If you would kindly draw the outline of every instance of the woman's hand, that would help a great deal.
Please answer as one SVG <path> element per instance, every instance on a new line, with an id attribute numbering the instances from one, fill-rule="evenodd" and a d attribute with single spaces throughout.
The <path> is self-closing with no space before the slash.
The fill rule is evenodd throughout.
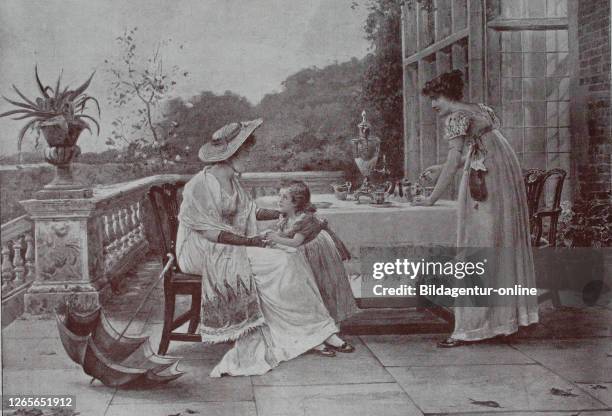
<path id="1" fill-rule="evenodd" d="M 425 197 L 421 195 L 419 195 L 413 198 L 412 205 L 415 206 L 432 206 L 433 204 L 432 200 L 428 197 Z"/>
<path id="2" fill-rule="evenodd" d="M 424 170 L 421 174 L 419 178 L 424 180 L 430 183 L 436 183 L 442 171 L 443 167 L 443 165 L 432 165 Z"/>

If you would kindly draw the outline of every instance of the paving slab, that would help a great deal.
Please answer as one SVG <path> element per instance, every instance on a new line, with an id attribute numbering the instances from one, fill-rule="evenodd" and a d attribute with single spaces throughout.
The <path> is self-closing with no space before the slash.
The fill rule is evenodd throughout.
<path id="1" fill-rule="evenodd" d="M 118 405 L 112 404 L 109 408 L 105 416 L 133 416 L 137 415 L 156 416 L 181 415 L 206 416 L 257 416 L 255 403 L 251 401 L 244 401 L 242 402 L 203 402 L 181 403 L 132 404 L 122 404 Z"/>
<path id="2" fill-rule="evenodd" d="M 254 400 L 252 383 L 249 377 L 232 377 L 210 378 L 209 374 L 216 362 L 205 360 L 180 360 L 179 370 L 187 372 L 182 377 L 168 384 L 146 389 L 124 389 L 118 390 L 111 404 L 139 404 L 162 403 L 223 402 L 238 402 Z"/>
<path id="3" fill-rule="evenodd" d="M 574 338 L 597 337 L 612 337 L 612 310 L 603 307 L 597 306 L 593 307 L 578 308 L 564 307 L 554 310 L 549 313 L 544 312 L 540 314 L 540 323 L 551 330 L 550 338 Z"/>
<path id="4" fill-rule="evenodd" d="M 37 345 L 32 348 L 24 346 L 20 346 L 10 347 L 15 355 L 21 351 L 29 357 L 25 360 L 24 359 L 7 362 L 7 368 L 12 369 L 19 369 L 27 371 L 42 369 L 80 369 L 81 367 L 76 363 L 72 361 L 66 353 L 60 339 L 58 338 L 46 338 L 41 340 Z"/>
<path id="5" fill-rule="evenodd" d="M 591 383 L 612 382 L 612 338 L 593 338 L 591 339 L 554 340 L 527 340 L 518 344 L 513 344 L 513 347 L 568 380 L 574 382 Z"/>
<path id="6" fill-rule="evenodd" d="M 2 338 L 11 339 L 21 339 L 44 338 L 51 336 L 54 336 L 57 331 L 57 327 L 54 319 L 38 319 L 33 317 L 29 317 L 26 319 L 18 319 L 14 321 L 9 325 L 2 329 Z"/>
<path id="7" fill-rule="evenodd" d="M 339 353 L 334 357 L 323 357 L 312 353 L 308 353 L 287 362 L 283 362 L 276 368 L 262 376 L 253 376 L 253 385 L 304 385 L 358 383 L 392 382 L 394 380 L 365 346 L 356 337 L 347 337 L 345 338 L 355 346 L 356 351 L 352 353 Z"/>
<path id="8" fill-rule="evenodd" d="M 410 396 L 419 408 L 426 413 L 460 413 L 479 412 L 483 414 L 492 414 L 497 412 L 520 411 L 524 412 L 557 411 L 609 410 L 605 405 L 575 385 L 568 382 L 552 372 L 538 365 L 474 365 L 470 366 L 425 367 L 392 367 L 387 369 Z M 570 392 L 576 395 L 567 397 L 552 394 L 552 388 Z M 490 407 L 485 403 L 477 404 L 472 401 L 485 402 L 496 402 L 500 407 Z"/>
<path id="9" fill-rule="evenodd" d="M 607 405 L 612 409 L 612 383 L 590 383 L 584 384 L 580 383 L 579 386 L 584 390 L 588 392 L 599 400 Z"/>
<path id="10" fill-rule="evenodd" d="M 499 343 L 474 345 L 443 349 L 436 347 L 436 343 L 441 341 L 444 337 L 427 335 L 369 335 L 360 337 L 365 344 L 380 361 L 385 366 L 434 366 L 480 364 L 523 364 L 534 363 L 531 359 L 507 345 Z"/>
<path id="11" fill-rule="evenodd" d="M 104 386 L 101 382 L 90 383 L 91 378 L 80 370 L 70 369 L 53 369 L 49 370 L 33 370 L 29 371 L 15 370 L 3 370 L 3 394 L 62 395 L 74 395 L 76 399 L 76 410 L 82 415 L 92 416 L 103 415 L 111 400 L 116 389 Z"/>
<path id="12" fill-rule="evenodd" d="M 33 353 L 38 345 L 42 342 L 43 338 L 18 339 L 14 338 L 6 338 L 2 337 L 2 368 L 26 368 L 33 362 Z"/>
<path id="13" fill-rule="evenodd" d="M 370 416 L 375 415 L 396 416 L 422 416 L 422 412 L 414 405 L 398 384 L 394 383 L 382 383 L 378 384 L 359 384 L 323 386 L 255 386 L 255 393 L 258 416 L 331 416 Z"/>

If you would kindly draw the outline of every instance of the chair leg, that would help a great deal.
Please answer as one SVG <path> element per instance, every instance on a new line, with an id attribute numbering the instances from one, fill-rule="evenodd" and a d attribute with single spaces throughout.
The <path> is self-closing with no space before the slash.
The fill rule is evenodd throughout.
<path id="1" fill-rule="evenodd" d="M 191 298 L 191 307 L 190 309 L 191 317 L 188 329 L 189 334 L 195 334 L 196 331 L 199 324 L 200 319 L 201 303 L 201 290 L 197 290 L 192 293 Z"/>
<path id="2" fill-rule="evenodd" d="M 165 307 L 164 314 L 164 323 L 162 331 L 162 335 L 158 350 L 158 355 L 165 355 L 169 347 L 170 340 L 170 336 L 172 331 L 172 325 L 174 320 L 175 300 L 176 298 L 173 292 L 169 294 L 166 294 L 164 303 Z"/>

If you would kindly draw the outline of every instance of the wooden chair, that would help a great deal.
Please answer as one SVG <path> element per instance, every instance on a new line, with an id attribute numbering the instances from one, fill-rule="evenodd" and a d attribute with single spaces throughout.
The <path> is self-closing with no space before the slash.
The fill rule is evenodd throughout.
<path id="1" fill-rule="evenodd" d="M 159 235 L 160 248 L 162 252 L 162 265 L 169 254 L 175 259 L 173 265 L 164 276 L 164 321 L 161 339 L 157 354 L 164 355 L 167 351 L 171 341 L 201 342 L 201 335 L 196 333 L 200 319 L 202 276 L 198 275 L 183 273 L 180 269 L 176 260 L 176 238 L 178 227 L 178 213 L 180 205 L 180 194 L 185 182 L 175 182 L 151 187 L 147 194 L 152 207 Z M 189 310 L 175 318 L 176 297 L 180 295 L 186 295 L 191 297 L 191 302 Z M 177 332 L 176 329 L 182 326 L 189 321 L 188 332 Z"/>
<path id="2" fill-rule="evenodd" d="M 550 206 L 542 208 L 538 208 L 533 215 L 534 222 L 533 229 L 533 240 L 534 246 L 540 247 L 545 246 L 552 247 L 556 247 L 558 221 L 562 210 L 560 206 L 561 196 L 566 175 L 565 170 L 556 168 L 547 171 L 541 178 L 541 186 L 540 196 L 548 185 L 552 188 L 552 200 Z M 547 235 L 547 239 L 542 239 L 543 229 L 543 218 L 549 218 L 548 230 Z"/>

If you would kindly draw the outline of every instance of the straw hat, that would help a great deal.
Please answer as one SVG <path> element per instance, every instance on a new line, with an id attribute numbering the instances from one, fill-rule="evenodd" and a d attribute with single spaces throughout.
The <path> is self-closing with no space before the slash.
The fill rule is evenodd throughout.
<path id="1" fill-rule="evenodd" d="M 212 140 L 201 146 L 198 155 L 201 160 L 206 163 L 211 163 L 220 162 L 226 160 L 232 156 L 255 130 L 263 123 L 262 118 L 250 121 L 229 123 L 218 130 L 212 135 Z"/>

